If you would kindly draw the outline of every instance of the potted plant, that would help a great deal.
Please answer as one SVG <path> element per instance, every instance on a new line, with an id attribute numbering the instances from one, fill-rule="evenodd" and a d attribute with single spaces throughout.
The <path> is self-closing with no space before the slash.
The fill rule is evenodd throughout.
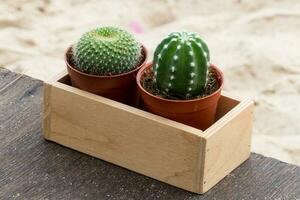
<path id="1" fill-rule="evenodd" d="M 203 130 L 209 127 L 214 121 L 218 102 L 223 84 L 223 74 L 218 68 L 210 63 L 210 57 L 209 50 L 206 44 L 196 33 L 190 32 L 175 32 L 168 35 L 157 47 L 154 54 L 153 64 L 149 64 L 140 69 L 137 75 L 136 79 L 144 108 L 152 113 L 184 123 Z"/>
<path id="2" fill-rule="evenodd" d="M 83 90 L 104 96 L 111 99 L 126 103 L 130 103 L 134 100 L 136 88 L 135 79 L 136 74 L 139 69 L 146 64 L 147 56 L 147 49 L 137 41 L 131 34 L 124 30 L 117 27 L 99 27 L 83 34 L 77 43 L 67 49 L 65 56 L 65 60 L 72 85 Z"/>

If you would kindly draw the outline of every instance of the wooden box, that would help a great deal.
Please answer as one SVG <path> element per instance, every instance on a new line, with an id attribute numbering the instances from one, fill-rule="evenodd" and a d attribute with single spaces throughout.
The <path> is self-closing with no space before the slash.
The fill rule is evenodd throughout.
<path id="1" fill-rule="evenodd" d="M 44 84 L 44 114 L 43 133 L 45 138 L 65 146 L 118 165 L 139 173 L 183 189 L 197 193 L 202 193 L 206 192 L 250 156 L 250 149 L 253 114 L 253 102 L 248 99 L 241 100 L 222 93 L 217 110 L 217 120 L 211 127 L 204 131 L 158 116 L 134 107 L 130 106 L 96 95 L 80 90 L 69 85 L 69 79 L 67 75 Z"/>

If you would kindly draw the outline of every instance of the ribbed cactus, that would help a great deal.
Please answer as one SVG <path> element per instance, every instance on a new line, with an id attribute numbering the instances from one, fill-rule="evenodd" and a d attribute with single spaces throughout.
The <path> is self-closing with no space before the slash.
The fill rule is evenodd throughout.
<path id="1" fill-rule="evenodd" d="M 168 35 L 158 46 L 155 51 L 153 64 L 154 80 L 161 91 L 175 97 L 182 99 L 191 98 L 200 95 L 206 85 L 208 73 L 208 68 L 210 64 L 210 57 L 208 48 L 204 41 L 194 32 L 175 32 Z"/>
<path id="2" fill-rule="evenodd" d="M 101 27 L 90 31 L 82 35 L 78 42 L 74 45 L 73 50 L 73 57 L 76 67 L 82 71 L 86 73 L 98 75 L 112 75 L 124 73 L 132 70 L 136 67 L 140 60 L 141 52 L 141 47 L 140 45 L 131 34 L 126 31 L 116 27 Z"/>

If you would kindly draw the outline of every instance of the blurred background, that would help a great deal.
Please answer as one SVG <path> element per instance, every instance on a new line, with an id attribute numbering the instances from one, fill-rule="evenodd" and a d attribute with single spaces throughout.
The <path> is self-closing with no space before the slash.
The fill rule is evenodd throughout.
<path id="1" fill-rule="evenodd" d="M 208 1 L 184 0 L 53 0 L 1 0 L 0 7 L 0 66 L 16 72 L 23 73 L 42 80 L 47 80 L 65 68 L 63 57 L 65 49 L 71 44 L 78 40 L 82 33 L 98 26 L 109 25 L 115 25 L 120 26 L 135 34 L 138 39 L 148 47 L 151 55 L 162 38 L 172 31 L 196 31 L 207 43 L 210 48 L 212 62 L 221 68 L 225 75 L 225 90 L 235 95 L 254 98 L 256 104 L 252 146 L 252 151 L 288 162 L 300 165 L 300 0 L 213 0 Z"/>

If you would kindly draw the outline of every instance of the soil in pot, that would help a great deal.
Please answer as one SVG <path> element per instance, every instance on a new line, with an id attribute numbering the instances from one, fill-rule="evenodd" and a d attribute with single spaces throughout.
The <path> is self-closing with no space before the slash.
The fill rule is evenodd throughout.
<path id="1" fill-rule="evenodd" d="M 154 95 L 165 99 L 176 100 L 181 100 L 176 97 L 168 95 L 159 90 L 156 85 L 153 78 L 153 73 L 151 70 L 147 70 L 149 71 L 145 72 L 144 76 L 141 81 L 141 83 L 144 89 L 150 93 Z M 208 79 L 207 85 L 206 86 L 202 94 L 196 97 L 190 99 L 192 99 L 204 97 L 210 95 L 219 89 L 220 86 L 216 75 L 214 70 L 211 68 L 209 68 Z"/>
<path id="2" fill-rule="evenodd" d="M 107 76 L 101 76 L 93 74 L 88 74 L 84 72 L 79 70 L 74 64 L 72 57 L 72 51 L 70 46 L 65 55 L 65 60 L 67 67 L 69 76 L 70 76 L 72 86 L 76 87 L 83 90 L 96 94 L 124 103 L 135 106 L 137 102 L 137 89 L 135 81 L 135 78 L 138 70 L 146 64 L 147 56 L 147 52 L 146 48 L 142 45 L 142 55 L 139 64 L 131 71 L 122 74 Z"/>
<path id="3" fill-rule="evenodd" d="M 137 76 L 137 82 L 143 105 L 143 108 L 148 111 L 161 116 L 186 124 L 202 130 L 206 129 L 214 123 L 216 110 L 218 101 L 220 96 L 221 90 L 223 83 L 223 77 L 222 73 L 219 69 L 214 66 L 209 67 L 209 71 L 208 82 L 203 92 L 200 96 L 189 99 L 181 100 L 171 96 L 167 95 L 159 90 L 153 80 L 152 64 L 149 64 L 140 70 Z"/>

